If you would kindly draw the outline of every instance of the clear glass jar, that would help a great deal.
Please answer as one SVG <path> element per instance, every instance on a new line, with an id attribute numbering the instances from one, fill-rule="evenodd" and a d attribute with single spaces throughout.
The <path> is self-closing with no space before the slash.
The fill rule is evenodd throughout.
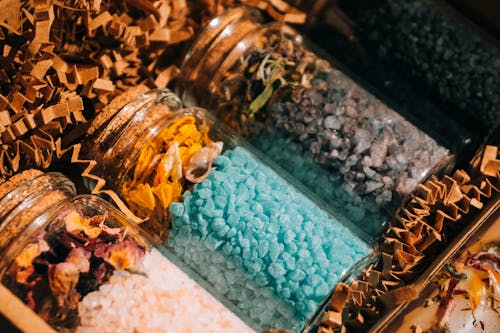
<path id="1" fill-rule="evenodd" d="M 500 99 L 497 93 L 500 89 L 500 54 L 498 40 L 488 35 L 453 7 L 457 1 L 407 0 L 343 0 L 329 2 L 322 11 L 318 26 L 310 32 L 311 38 L 347 66 L 352 71 L 396 101 L 405 105 L 413 114 L 432 126 L 441 133 L 449 134 L 454 143 L 463 138 L 463 128 L 479 138 L 479 143 L 500 124 Z M 353 38 L 347 38 L 342 26 L 349 26 Z M 426 100 L 432 101 L 438 107 L 421 109 L 429 104 Z M 476 1 L 469 4 L 477 9 L 483 5 Z M 462 125 L 454 131 L 455 124 Z"/>
<path id="2" fill-rule="evenodd" d="M 214 111 L 216 115 L 246 137 L 254 145 L 313 191 L 370 233 L 380 233 L 387 211 L 392 212 L 422 180 L 452 163 L 450 151 L 357 84 L 349 77 L 312 51 L 304 42 L 302 36 L 286 25 L 274 22 L 269 23 L 254 9 L 240 6 L 213 20 L 202 33 L 186 57 L 182 69 L 179 91 L 186 104 L 197 103 Z"/>
<path id="3" fill-rule="evenodd" d="M 97 166 L 98 172 L 102 174 L 106 174 L 110 173 L 107 180 L 114 188 L 121 175 L 115 163 L 118 159 L 123 161 L 135 148 L 135 143 L 160 121 L 171 116 L 173 113 L 181 108 L 181 102 L 178 97 L 167 89 L 155 89 L 141 95 L 114 114 L 103 124 L 99 130 L 94 130 L 92 136 L 86 140 L 85 153 L 99 162 Z M 124 164 L 125 168 L 129 162 L 127 159 Z"/>
<path id="4" fill-rule="evenodd" d="M 83 153 L 86 158 L 98 161 L 92 173 L 106 179 L 106 187 L 119 193 L 123 183 L 124 176 L 132 166 L 137 158 L 138 146 L 147 138 L 157 133 L 163 124 L 177 111 L 181 109 L 181 102 L 177 96 L 167 89 L 155 89 L 141 95 L 114 114 L 110 115 L 109 119 L 102 124 L 98 130 L 93 130 L 91 135 L 84 140 L 84 149 Z M 156 205 L 152 210 L 145 209 L 139 206 L 133 211 L 141 218 L 148 219 L 148 223 L 143 226 L 147 229 L 151 227 L 150 234 L 165 240 L 167 230 L 163 216 L 165 210 Z M 92 188 L 96 185 L 87 183 L 87 187 Z M 161 229 L 165 232 L 158 233 Z"/>
<path id="5" fill-rule="evenodd" d="M 0 281 L 48 323 L 59 331 L 96 332 L 150 331 L 167 332 L 203 331 L 212 332 L 255 332 L 194 280 L 200 278 L 187 269 L 192 278 L 185 273 L 186 267 L 179 268 L 157 250 L 152 248 L 147 237 L 118 210 L 99 197 L 87 195 L 76 196 L 73 184 L 61 174 L 49 173 L 40 175 L 21 184 L 0 200 L 0 206 L 12 208 L 3 212 L 0 222 Z"/>
<path id="6" fill-rule="evenodd" d="M 277 327 L 292 328 L 298 332 L 345 273 L 372 252 L 365 234 L 340 215 L 331 212 L 312 200 L 276 166 L 269 167 L 268 162 L 225 126 L 203 109 L 192 107 L 179 110 L 148 128 L 138 140 L 132 143 L 134 148 L 125 156 L 116 150 L 120 140 L 110 150 L 121 156 L 126 163 L 114 159 L 115 169 L 99 176 L 106 178 L 119 174 L 116 190 L 131 207 L 132 211 L 148 213 L 156 210 L 157 214 L 141 224 L 155 239 L 167 240 L 163 245 L 167 254 L 174 256 L 202 277 L 207 284 L 236 307 L 245 321 L 255 323 L 254 329 L 267 329 Z M 107 134 L 122 138 L 121 132 Z M 156 217 L 161 223 L 149 224 Z"/>

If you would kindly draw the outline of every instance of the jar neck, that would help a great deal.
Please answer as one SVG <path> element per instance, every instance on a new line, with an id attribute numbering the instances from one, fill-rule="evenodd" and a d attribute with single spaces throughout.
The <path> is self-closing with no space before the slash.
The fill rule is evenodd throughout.
<path id="1" fill-rule="evenodd" d="M 17 246 L 21 237 L 29 237 L 46 225 L 47 221 L 40 219 L 41 215 L 45 214 L 64 201 L 76 195 L 76 190 L 74 185 L 70 180 L 60 173 L 45 173 L 29 180 L 23 183 L 3 197 L 0 201 L 0 235 L 1 233 L 0 242 L 0 274 L 2 274 L 7 260 L 6 253 L 10 252 L 10 249 Z"/>
<path id="2" fill-rule="evenodd" d="M 157 124 L 164 119 L 172 116 L 172 114 L 181 109 L 182 104 L 179 98 L 174 93 L 167 89 L 154 89 L 138 97 L 138 98 L 126 105 L 110 119 L 95 138 L 89 137 L 87 140 L 86 155 L 92 159 L 98 161 L 95 171 L 99 176 L 104 177 L 108 180 L 112 188 L 115 187 L 116 180 L 119 176 L 119 170 L 125 168 L 131 155 L 141 138 L 148 135 L 157 128 Z"/>
<path id="3" fill-rule="evenodd" d="M 271 101 L 286 87 L 299 87 L 309 77 L 307 73 L 315 64 L 307 64 L 306 68 L 299 68 L 300 62 L 296 60 L 306 55 L 302 36 L 289 26 L 279 22 L 267 22 L 260 16 L 256 14 L 226 19 L 233 12 L 229 11 L 213 20 L 207 27 L 193 47 L 191 52 L 185 59 L 182 67 L 179 91 L 186 105 L 201 105 L 215 112 L 217 117 L 244 136 L 261 131 Z M 260 13 L 257 9 L 243 8 L 248 13 Z M 212 40 L 212 44 L 207 43 L 208 39 Z"/>
<path id="4" fill-rule="evenodd" d="M 254 8 L 243 5 L 231 9 L 216 17 L 208 24 L 194 43 L 184 59 L 181 69 L 181 79 L 178 86 L 178 92 L 185 104 L 191 106 L 205 103 L 200 103 L 200 95 L 205 93 L 208 85 L 213 77 L 218 71 L 221 64 L 234 49 L 239 48 L 243 53 L 245 50 L 239 43 L 248 35 L 253 33 L 266 23 L 262 12 Z"/>
<path id="5" fill-rule="evenodd" d="M 178 97 L 174 93 L 167 89 L 154 89 L 142 95 L 126 105 L 112 117 L 105 125 L 96 137 L 92 144 L 96 145 L 100 152 L 106 152 L 129 131 L 131 126 L 141 122 L 144 118 L 150 116 L 149 111 L 156 105 L 164 105 L 163 114 L 167 114 L 168 111 L 175 112 L 181 108 L 182 103 Z"/>

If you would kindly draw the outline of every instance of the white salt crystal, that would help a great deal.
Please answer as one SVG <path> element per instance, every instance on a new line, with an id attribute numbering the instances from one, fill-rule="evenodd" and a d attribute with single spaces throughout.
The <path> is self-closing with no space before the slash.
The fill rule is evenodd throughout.
<path id="1" fill-rule="evenodd" d="M 97 291 L 90 293 L 83 298 L 78 307 L 81 323 L 77 330 L 78 333 L 95 332 L 103 333 L 128 332 L 133 333 L 150 332 L 255 332 L 205 290 L 156 250 L 153 250 L 144 257 L 141 269 L 148 277 L 136 274 L 125 274 L 115 272 L 107 284 L 101 286 Z"/>

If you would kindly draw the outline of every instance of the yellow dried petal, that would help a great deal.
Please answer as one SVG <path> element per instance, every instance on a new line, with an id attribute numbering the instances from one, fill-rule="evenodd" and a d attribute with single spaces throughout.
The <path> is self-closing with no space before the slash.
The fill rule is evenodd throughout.
<path id="1" fill-rule="evenodd" d="M 142 149 L 141 150 L 134 172 L 134 181 L 140 178 L 142 174 L 146 169 L 154 156 L 156 155 L 155 152 L 154 146 L 150 145 L 148 145 Z"/>
<path id="2" fill-rule="evenodd" d="M 15 259 L 16 265 L 22 268 L 27 268 L 31 266 L 32 264 L 33 259 L 40 255 L 42 252 L 39 243 L 32 243 L 27 245 Z"/>
<path id="3" fill-rule="evenodd" d="M 476 270 L 470 270 L 468 273 L 468 280 L 469 280 L 467 284 L 468 286 L 467 291 L 472 304 L 471 306 L 473 311 L 480 305 L 481 299 L 483 295 L 484 284 L 482 280 L 477 273 Z"/>
<path id="4" fill-rule="evenodd" d="M 155 196 L 159 199 L 163 208 L 168 208 L 172 202 L 172 192 L 173 192 L 171 184 L 163 183 L 161 183 L 153 188 L 153 192 Z"/>
<path id="5" fill-rule="evenodd" d="M 178 201 L 182 198 L 183 188 L 181 184 L 182 183 L 177 182 L 177 183 L 172 184 L 172 201 L 178 202 L 176 201 Z"/>
<path id="6" fill-rule="evenodd" d="M 72 211 L 68 214 L 64 218 L 65 225 L 68 232 L 77 234 L 80 232 L 84 232 L 89 238 L 93 239 L 98 237 L 102 231 L 100 227 L 96 226 L 91 226 L 89 220 L 82 218 L 80 214 L 76 211 Z"/>
<path id="7" fill-rule="evenodd" d="M 112 253 L 107 261 L 114 267 L 119 270 L 124 270 L 130 267 L 132 263 L 128 255 L 128 253 L 124 250 L 120 250 Z"/>
<path id="8" fill-rule="evenodd" d="M 181 200 L 183 191 L 183 167 L 193 155 L 200 151 L 207 144 L 212 142 L 208 136 L 209 128 L 206 123 L 197 124 L 195 116 L 185 116 L 173 120 L 169 126 L 161 130 L 156 137 L 150 140 L 149 144 L 142 149 L 134 173 L 134 180 L 125 184 L 122 188 L 122 192 L 127 201 L 132 202 L 141 207 L 153 210 L 155 206 L 155 198 L 157 198 L 163 207 L 167 208 L 171 202 Z"/>
<path id="9" fill-rule="evenodd" d="M 147 184 L 138 184 L 136 188 L 128 192 L 127 200 L 131 201 L 141 207 L 145 208 L 149 210 L 154 210 L 155 205 L 155 201 L 153 193 L 150 185 L 146 183 Z"/>
<path id="10" fill-rule="evenodd" d="M 101 233 L 102 231 L 100 227 L 86 227 L 83 231 L 89 238 L 94 239 L 98 237 Z"/>
<path id="11" fill-rule="evenodd" d="M 201 144 L 197 143 L 195 144 L 194 144 L 190 147 L 182 147 L 182 149 L 180 149 L 180 154 L 182 162 L 182 165 L 184 165 L 188 162 L 192 155 L 201 150 L 202 148 Z"/>
<path id="12" fill-rule="evenodd" d="M 201 134 L 198 130 L 195 124 L 188 124 L 187 125 L 183 125 L 180 129 L 179 127 L 179 133 L 178 138 L 183 141 L 190 139 L 194 141 L 199 141 L 201 138 Z"/>
<path id="13" fill-rule="evenodd" d="M 67 231 L 72 232 L 81 230 L 81 226 L 82 224 L 81 219 L 82 219 L 80 214 L 76 211 L 71 211 L 69 214 L 64 217 L 64 220 Z"/>

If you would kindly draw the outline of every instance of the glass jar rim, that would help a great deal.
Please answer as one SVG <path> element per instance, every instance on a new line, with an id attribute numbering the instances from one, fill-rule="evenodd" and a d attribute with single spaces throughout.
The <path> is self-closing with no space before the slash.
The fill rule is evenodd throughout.
<path id="1" fill-rule="evenodd" d="M 26 220 L 21 223 L 21 227 L 15 235 L 4 234 L 4 236 L 10 236 L 10 241 L 0 244 L 0 258 L 3 258 L 0 262 L 0 279 L 7 265 L 6 264 L 9 254 L 13 251 L 12 249 L 18 247 L 23 238 L 31 236 L 33 232 L 39 229 L 41 221 L 40 216 L 47 214 L 71 197 L 76 195 L 75 185 L 66 177 L 62 174 L 57 172 L 51 172 L 39 175 L 23 183 L 10 192 L 0 202 L 4 202 L 4 200 L 12 200 L 16 194 L 22 194 L 22 190 L 29 188 L 36 181 L 45 180 L 32 192 L 30 192 L 17 204 L 12 209 L 2 216 L 0 227 L 0 233 L 4 232 L 6 228 L 16 221 L 18 221 L 17 217 L 21 216 L 24 210 L 34 206 L 41 199 L 47 196 L 49 190 L 51 193 L 61 192 L 66 198 L 61 197 L 61 199 L 51 205 L 40 215 Z"/>
<path id="2" fill-rule="evenodd" d="M 211 19 L 208 24 L 204 27 L 187 52 L 183 60 L 181 67 L 181 72 L 190 80 L 194 68 L 198 66 L 200 60 L 204 57 L 206 50 L 212 43 L 222 32 L 227 26 L 248 14 L 251 8 L 245 5 L 238 5 Z"/>
<path id="3" fill-rule="evenodd" d="M 179 83 L 176 88 L 176 92 L 181 96 L 184 102 L 189 101 L 189 93 L 192 83 L 199 82 L 198 75 L 205 65 L 208 56 L 214 49 L 214 43 L 225 39 L 224 33 L 228 36 L 232 35 L 231 31 L 233 26 L 238 24 L 243 20 L 254 23 L 257 26 L 265 23 L 263 13 L 257 9 L 244 4 L 240 4 L 226 11 L 212 19 L 202 30 L 189 49 L 184 58 L 181 67 L 181 74 Z M 223 60 L 225 56 L 219 57 L 215 60 Z M 222 48 L 216 47 L 217 51 Z"/>
<path id="4" fill-rule="evenodd" d="M 178 96 L 170 90 L 166 88 L 161 88 L 157 89 L 153 89 L 139 96 L 124 106 L 109 119 L 109 121 L 102 127 L 103 129 L 93 142 L 103 151 L 107 151 L 112 148 L 114 144 L 119 141 L 123 133 L 127 131 L 131 124 L 140 120 L 151 106 L 158 103 L 164 104 L 173 111 L 179 110 L 182 106 L 182 103 Z"/>
<path id="5" fill-rule="evenodd" d="M 29 192 L 20 200 L 19 204 L 13 207 L 7 212 L 4 211 L 0 213 L 0 233 L 6 225 L 5 221 L 17 206 L 37 193 L 43 190 L 53 190 L 59 187 L 71 195 L 76 195 L 76 188 L 73 182 L 60 172 L 45 172 L 25 181 L 17 186 L 0 199 L 0 207 L 1 207 L 20 194 L 25 190 L 31 188 L 34 182 L 42 182 L 43 187 L 38 186 L 33 192 Z"/>

